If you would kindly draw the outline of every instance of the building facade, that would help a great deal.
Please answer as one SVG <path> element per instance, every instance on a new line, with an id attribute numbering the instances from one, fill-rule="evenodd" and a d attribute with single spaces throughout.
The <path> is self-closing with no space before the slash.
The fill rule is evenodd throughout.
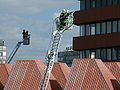
<path id="1" fill-rule="evenodd" d="M 75 12 L 74 15 L 74 24 L 80 26 L 80 36 L 78 37 L 74 37 L 73 40 L 73 49 L 79 51 L 80 58 L 98 58 L 104 60 L 102 61 L 111 60 L 119 61 L 120 59 L 120 0 L 80 0 L 80 10 Z"/>
<path id="2" fill-rule="evenodd" d="M 4 41 L 2 40 L 0 40 L 0 64 L 4 64 L 8 61 L 6 61 L 7 59 L 7 55 L 6 54 L 7 52 L 5 44 L 4 46 Z"/>
<path id="3" fill-rule="evenodd" d="M 73 59 L 78 58 L 94 58 L 101 59 L 104 61 L 120 61 L 120 0 L 79 0 L 80 8 L 80 10 L 74 12 L 74 18 L 73 23 L 78 26 L 80 27 L 80 32 L 79 37 L 74 37 L 73 40 L 73 50 L 71 51 L 68 50 L 68 51 L 59 52 L 58 57 L 58 61 L 63 62 L 64 62 L 69 66 L 71 66 Z"/>

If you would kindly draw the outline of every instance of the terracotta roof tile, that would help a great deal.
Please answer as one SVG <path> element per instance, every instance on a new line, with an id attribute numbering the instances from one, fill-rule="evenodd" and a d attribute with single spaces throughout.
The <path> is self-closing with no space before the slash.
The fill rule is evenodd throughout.
<path id="1" fill-rule="evenodd" d="M 9 75 L 10 71 L 12 67 L 12 65 L 10 64 L 0 64 L 0 90 L 2 90 L 4 86 L 5 85 Z"/>
<path id="2" fill-rule="evenodd" d="M 120 84 L 120 62 L 104 62 L 104 63 L 110 71 L 118 81 Z"/>
<path id="3" fill-rule="evenodd" d="M 16 62 L 12 69 L 6 85 L 5 86 L 5 90 L 19 90 L 17 89 L 22 90 L 38 90 L 38 89 L 40 85 L 40 78 L 43 70 L 44 64 L 44 63 L 39 60 L 20 60 L 16 61 Z M 60 86 L 54 77 L 54 76 L 51 75 L 50 82 L 48 86 L 48 90 L 56 90 L 54 89 L 58 88 L 58 90 L 61 90 L 61 87 Z"/>
<path id="4" fill-rule="evenodd" d="M 63 89 L 65 86 L 66 80 L 68 79 L 69 67 L 64 63 L 55 63 L 53 67 L 52 73 L 57 80 L 57 81 Z"/>
<path id="5" fill-rule="evenodd" d="M 110 90 L 108 89 L 112 90 L 116 90 L 114 89 L 118 90 L 120 89 L 119 86 L 119 85 L 116 79 L 110 72 L 103 63 L 100 59 L 75 59 L 72 66 L 69 76 L 69 77 L 65 86 L 65 90 Z M 116 88 L 114 85 L 115 83 L 117 87 L 117 89 Z"/>

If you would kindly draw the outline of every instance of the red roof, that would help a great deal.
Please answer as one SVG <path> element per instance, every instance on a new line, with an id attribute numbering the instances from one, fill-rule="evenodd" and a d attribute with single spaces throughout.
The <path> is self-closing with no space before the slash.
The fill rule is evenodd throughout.
<path id="1" fill-rule="evenodd" d="M 111 89 L 109 90 L 120 90 L 119 84 L 118 83 L 116 79 L 110 72 L 103 63 L 100 59 L 75 59 L 72 66 L 69 76 L 68 80 L 65 86 L 65 90 L 74 90 L 72 89 L 77 90 L 100 90 L 102 89 L 107 90 Z M 117 86 L 114 86 L 115 85 Z"/>
<path id="2" fill-rule="evenodd" d="M 10 71 L 12 67 L 12 65 L 10 64 L 0 64 L 0 90 L 2 90 L 3 89 L 6 82 L 8 78 Z"/>
<path id="3" fill-rule="evenodd" d="M 117 80 L 120 84 L 120 62 L 104 62 L 104 63 L 107 67 Z"/>
<path id="4" fill-rule="evenodd" d="M 57 80 L 57 81 L 60 85 L 63 89 L 64 88 L 67 80 L 68 78 L 69 71 L 69 67 L 64 63 L 55 63 L 53 67 L 52 73 Z"/>
<path id="5" fill-rule="evenodd" d="M 16 62 L 11 71 L 10 75 L 6 84 L 5 87 L 6 90 L 19 90 L 17 89 L 22 90 L 38 90 L 38 89 L 40 85 L 40 78 L 43 70 L 44 64 L 44 63 L 39 60 L 20 60 L 16 61 Z M 56 90 L 57 87 L 59 89 L 57 90 L 61 90 L 61 87 L 60 86 L 54 77 L 54 76 L 51 75 L 50 82 L 48 86 L 48 90 Z"/>

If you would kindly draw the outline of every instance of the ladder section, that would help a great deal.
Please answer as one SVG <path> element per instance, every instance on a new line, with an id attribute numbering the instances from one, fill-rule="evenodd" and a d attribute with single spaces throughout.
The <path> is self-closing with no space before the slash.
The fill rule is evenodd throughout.
<path id="1" fill-rule="evenodd" d="M 42 85 L 40 89 L 41 90 L 46 90 L 49 80 L 50 76 L 54 63 L 58 50 L 60 42 L 62 37 L 62 33 L 57 32 L 53 37 L 52 43 L 47 55 L 49 55 L 45 58 L 49 61 L 48 62 L 43 74 L 42 73 L 43 77 L 42 75 L 42 82 L 41 80 Z"/>

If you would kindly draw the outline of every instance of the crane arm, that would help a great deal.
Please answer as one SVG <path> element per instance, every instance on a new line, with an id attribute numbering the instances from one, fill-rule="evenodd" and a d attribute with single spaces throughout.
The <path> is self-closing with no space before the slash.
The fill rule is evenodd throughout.
<path id="1" fill-rule="evenodd" d="M 13 50 L 9 57 L 8 58 L 7 63 L 9 64 L 15 55 L 19 48 L 23 42 L 18 42 L 16 46 Z"/>

